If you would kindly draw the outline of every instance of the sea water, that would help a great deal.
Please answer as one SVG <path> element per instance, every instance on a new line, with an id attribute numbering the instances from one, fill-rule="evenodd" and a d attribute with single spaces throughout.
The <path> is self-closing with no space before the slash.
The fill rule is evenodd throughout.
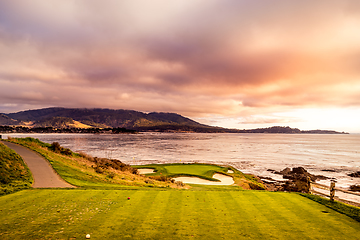
<path id="1" fill-rule="evenodd" d="M 243 172 L 276 179 L 281 179 L 280 175 L 273 174 L 270 170 L 279 171 L 287 167 L 291 168 L 302 166 L 312 174 L 321 175 L 335 179 L 338 187 L 347 188 L 351 185 L 360 184 L 360 178 L 351 178 L 349 174 L 360 170 L 360 134 L 341 134 L 337 135 L 327 134 L 274 134 L 198 133 L 141 133 L 139 134 L 8 134 L 3 134 L 2 138 L 13 137 L 33 137 L 48 143 L 58 142 L 63 146 L 77 152 L 81 151 L 93 156 L 116 159 L 129 164 L 168 163 L 182 163 L 195 162 L 221 164 L 227 164 L 235 167 Z M 328 185 L 330 180 L 320 182 Z"/>

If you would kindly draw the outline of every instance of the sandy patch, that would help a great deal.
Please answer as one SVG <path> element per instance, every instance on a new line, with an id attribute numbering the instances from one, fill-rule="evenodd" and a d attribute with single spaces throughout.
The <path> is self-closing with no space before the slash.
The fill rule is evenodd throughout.
<path id="1" fill-rule="evenodd" d="M 145 169 L 138 169 L 139 174 L 147 174 L 154 173 L 154 169 L 147 169 L 143 168 Z"/>
<path id="2" fill-rule="evenodd" d="M 232 170 L 228 170 L 227 173 L 234 173 L 234 171 Z"/>
<path id="3" fill-rule="evenodd" d="M 213 175 L 213 178 L 220 180 L 220 182 L 215 182 L 203 179 L 196 177 L 182 177 L 172 178 L 176 181 L 181 181 L 184 183 L 194 184 L 211 185 L 230 185 L 234 184 L 234 182 L 233 178 L 225 175 L 216 173 L 216 174 Z"/>

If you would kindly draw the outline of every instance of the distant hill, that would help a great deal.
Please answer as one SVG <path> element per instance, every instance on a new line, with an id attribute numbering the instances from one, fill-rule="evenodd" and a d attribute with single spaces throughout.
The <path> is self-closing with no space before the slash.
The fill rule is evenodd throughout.
<path id="1" fill-rule="evenodd" d="M 46 131 L 53 132 L 52 128 L 57 129 L 73 129 L 78 128 L 85 129 L 102 128 L 125 129 L 139 131 L 176 132 L 195 132 L 218 133 L 282 133 L 297 134 L 301 133 L 330 134 L 339 134 L 340 132 L 325 130 L 318 130 L 302 131 L 296 128 L 276 126 L 267 128 L 241 130 L 237 129 L 229 129 L 204 125 L 175 113 L 166 113 L 160 112 L 145 113 L 132 110 L 94 109 L 76 108 L 49 108 L 23 111 L 15 113 L 5 114 L 0 114 L 0 125 L 5 126 L 28 126 L 34 128 L 47 128 Z M 13 131 L 31 131 L 23 128 L 19 130 L 14 129 Z M 11 131 L 10 128 L 2 128 L 2 131 Z"/>
<path id="2" fill-rule="evenodd" d="M 0 125 L 18 125 L 19 123 L 19 121 L 12 119 L 8 116 L 4 114 L 0 114 Z"/>
<path id="3" fill-rule="evenodd" d="M 76 121 L 89 127 L 112 128 L 124 128 L 138 130 L 154 130 L 159 127 L 166 129 L 178 130 L 180 127 L 185 129 L 190 128 L 213 128 L 213 127 L 201 124 L 175 113 L 160 113 L 154 112 L 150 113 L 146 113 L 130 110 L 95 109 L 57 108 L 46 108 L 44 109 L 32 110 L 17 112 L 18 113 L 2 114 L 6 117 L 18 120 L 18 125 L 21 122 L 34 122 L 33 127 L 50 127 L 67 128 L 73 126 L 75 121 Z M 8 124 L 5 122 L 1 125 L 11 125 L 14 123 Z"/>

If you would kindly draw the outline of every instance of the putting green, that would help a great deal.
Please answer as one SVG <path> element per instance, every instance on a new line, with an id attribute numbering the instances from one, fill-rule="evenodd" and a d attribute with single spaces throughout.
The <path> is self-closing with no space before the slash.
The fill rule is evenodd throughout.
<path id="1" fill-rule="evenodd" d="M 297 194 L 278 192 L 252 191 L 223 191 L 135 190 L 76 190 L 26 190 L 13 194 L 0 197 L 0 239 L 84 239 L 87 233 L 91 235 L 91 239 L 343 239 L 359 239 L 360 223 L 346 216 Z"/>
<path id="2" fill-rule="evenodd" d="M 184 173 L 192 175 L 205 175 L 210 171 L 212 171 L 217 172 L 215 171 L 223 172 L 224 170 L 224 168 L 219 166 L 212 165 L 192 164 L 185 164 L 177 165 L 173 164 L 175 165 L 164 165 L 164 167 L 167 171 L 168 173 L 173 174 L 180 174 Z"/>

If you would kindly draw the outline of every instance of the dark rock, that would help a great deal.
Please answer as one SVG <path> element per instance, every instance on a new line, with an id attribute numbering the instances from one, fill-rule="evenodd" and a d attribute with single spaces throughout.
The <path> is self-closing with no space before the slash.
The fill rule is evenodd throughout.
<path id="1" fill-rule="evenodd" d="M 310 181 L 315 181 L 321 179 L 328 179 L 327 177 L 320 175 L 314 175 L 309 173 L 305 168 L 301 167 L 296 167 L 291 170 L 290 168 L 286 168 L 280 172 L 283 176 L 284 179 L 290 179 L 282 186 L 282 190 L 285 191 L 302 192 L 309 193 Z"/>
<path id="2" fill-rule="evenodd" d="M 360 177 L 360 171 L 358 171 L 356 172 L 353 173 L 347 175 L 349 176 L 352 177 Z"/>
<path id="3" fill-rule="evenodd" d="M 298 180 L 294 181 L 287 181 L 283 186 L 283 191 L 296 192 L 300 192 L 309 193 L 310 187 L 309 182 L 305 181 Z"/>
<path id="4" fill-rule="evenodd" d="M 297 174 L 307 174 L 308 172 L 302 167 L 297 167 L 292 169 L 292 173 Z"/>
<path id="5" fill-rule="evenodd" d="M 284 179 L 289 179 L 284 181 L 275 180 L 270 178 L 262 177 L 263 182 L 267 189 L 271 191 L 284 191 L 299 192 L 303 192 L 308 193 L 310 186 L 310 181 L 314 181 L 319 180 L 327 179 L 329 178 L 321 175 L 314 175 L 309 173 L 305 168 L 301 167 L 296 167 L 292 169 L 290 168 L 286 168 L 279 172 L 271 169 L 266 170 L 273 173 L 282 175 Z"/>
<path id="6" fill-rule="evenodd" d="M 310 174 L 307 170 L 302 167 L 296 167 L 291 170 L 290 168 L 286 168 L 280 172 L 283 176 L 283 178 L 288 179 L 294 180 L 307 181 L 308 177 L 312 180 L 310 181 L 323 180 L 328 179 L 328 177 L 321 175 L 316 175 Z"/>
<path id="7" fill-rule="evenodd" d="M 328 169 L 324 169 L 320 171 L 333 172 L 337 172 L 334 170 Z"/>
<path id="8" fill-rule="evenodd" d="M 351 185 L 350 187 L 350 191 L 356 191 L 360 192 L 360 185 Z"/>
<path id="9" fill-rule="evenodd" d="M 289 174 L 291 171 L 291 169 L 287 167 L 288 168 L 286 168 L 279 172 L 280 174 L 285 175 Z"/>

